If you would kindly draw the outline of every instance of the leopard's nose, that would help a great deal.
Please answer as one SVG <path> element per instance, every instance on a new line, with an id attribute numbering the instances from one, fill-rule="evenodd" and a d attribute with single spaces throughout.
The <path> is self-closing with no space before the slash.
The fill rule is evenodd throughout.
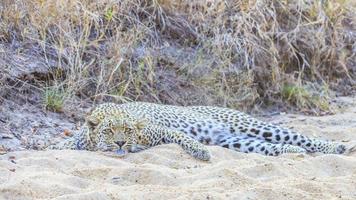
<path id="1" fill-rule="evenodd" d="M 120 147 L 122 147 L 125 143 L 126 145 L 126 141 L 115 141 L 115 145 L 116 144 Z"/>

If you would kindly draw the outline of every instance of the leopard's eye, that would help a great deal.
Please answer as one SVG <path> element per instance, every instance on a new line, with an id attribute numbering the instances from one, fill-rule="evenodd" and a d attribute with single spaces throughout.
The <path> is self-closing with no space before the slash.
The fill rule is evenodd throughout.
<path id="1" fill-rule="evenodd" d="M 111 128 L 109 132 L 111 134 L 109 135 L 114 135 L 115 131 L 115 130 Z"/>
<path id="2" fill-rule="evenodd" d="M 109 128 L 107 128 L 107 130 L 106 128 L 104 132 L 108 135 L 113 135 L 114 131 L 113 129 Z"/>

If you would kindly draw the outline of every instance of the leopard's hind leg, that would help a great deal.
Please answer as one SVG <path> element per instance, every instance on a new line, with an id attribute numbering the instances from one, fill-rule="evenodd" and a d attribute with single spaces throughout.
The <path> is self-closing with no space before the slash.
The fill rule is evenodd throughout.
<path id="1" fill-rule="evenodd" d="M 280 144 L 286 144 L 293 145 L 301 147 L 305 149 L 309 152 L 317 152 L 339 154 L 345 153 L 346 149 L 345 145 L 333 142 L 312 138 L 307 137 L 289 129 L 263 122 L 250 116 L 246 114 L 233 109 L 225 108 L 212 107 L 206 106 L 208 107 L 192 107 L 193 110 L 200 113 L 205 114 L 220 123 L 224 124 L 227 128 L 227 132 L 233 135 L 242 136 L 264 140 L 271 143 Z"/>

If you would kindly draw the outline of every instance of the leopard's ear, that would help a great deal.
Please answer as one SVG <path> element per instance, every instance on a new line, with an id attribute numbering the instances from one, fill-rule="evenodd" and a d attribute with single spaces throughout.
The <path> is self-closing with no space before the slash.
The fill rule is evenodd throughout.
<path id="1" fill-rule="evenodd" d="M 146 125 L 147 124 L 147 120 L 138 120 L 135 125 L 138 130 L 142 130 Z"/>
<path id="2" fill-rule="evenodd" d="M 85 120 L 89 127 L 89 128 L 93 130 L 100 122 L 101 121 L 97 118 L 90 115 L 86 116 Z"/>

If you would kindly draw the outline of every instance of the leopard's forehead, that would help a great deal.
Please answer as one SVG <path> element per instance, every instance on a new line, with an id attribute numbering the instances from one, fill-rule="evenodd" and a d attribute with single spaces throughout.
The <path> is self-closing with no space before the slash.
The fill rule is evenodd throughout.
<path id="1" fill-rule="evenodd" d="M 126 127 L 125 124 L 113 124 L 115 125 L 111 125 L 110 128 L 112 131 L 117 132 L 125 131 Z"/>
<path id="2" fill-rule="evenodd" d="M 112 124 L 118 127 L 120 127 L 121 124 L 124 124 L 124 121 L 120 121 L 120 119 L 129 119 L 129 115 L 118 109 L 117 109 L 115 104 L 109 103 L 104 103 L 106 104 L 102 104 L 94 108 L 90 111 L 89 110 L 88 115 L 98 120 L 99 120 L 99 122 L 103 121 L 104 119 L 108 117 L 112 117 Z"/>
<path id="3" fill-rule="evenodd" d="M 120 116 L 115 116 L 110 119 L 110 120 L 112 128 L 117 129 L 126 129 L 128 128 L 133 129 L 137 128 L 136 125 L 138 122 L 136 120 L 128 119 L 124 117 Z"/>
<path id="4" fill-rule="evenodd" d="M 97 109 L 93 110 L 90 114 L 92 116 L 100 120 L 102 120 L 107 117 L 109 116 L 113 116 L 118 119 L 124 119 L 128 117 L 127 114 L 113 110 L 108 110 Z"/>

